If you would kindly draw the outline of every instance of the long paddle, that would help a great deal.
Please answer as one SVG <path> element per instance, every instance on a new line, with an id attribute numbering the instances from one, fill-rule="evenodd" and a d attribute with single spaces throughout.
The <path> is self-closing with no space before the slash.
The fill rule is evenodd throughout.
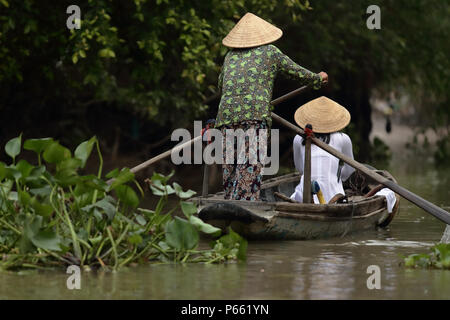
<path id="1" fill-rule="evenodd" d="M 422 198 L 410 191 L 393 182 L 371 170 L 358 162 L 341 153 L 319 139 L 313 137 L 311 140 L 316 145 L 329 153 L 342 160 L 351 166 L 374 180 L 390 189 L 409 201 L 418 206 L 438 219 L 450 225 L 450 213 Z M 272 118 L 289 129 L 299 134 L 303 135 L 304 131 L 299 127 L 291 123 L 272 112 Z"/>

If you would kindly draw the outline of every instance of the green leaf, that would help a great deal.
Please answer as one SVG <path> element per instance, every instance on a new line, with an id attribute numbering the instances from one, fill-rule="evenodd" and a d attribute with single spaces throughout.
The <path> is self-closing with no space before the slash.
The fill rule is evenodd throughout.
<path id="1" fill-rule="evenodd" d="M 115 178 L 120 172 L 118 168 L 115 168 L 115 169 L 109 172 L 106 176 L 106 178 L 110 179 L 111 178 Z"/>
<path id="2" fill-rule="evenodd" d="M 16 156 L 20 154 L 21 144 L 21 134 L 20 136 L 12 139 L 7 142 L 5 146 L 5 152 L 14 160 Z"/>
<path id="3" fill-rule="evenodd" d="M 120 200 L 122 202 L 126 205 L 134 208 L 138 206 L 139 204 L 139 199 L 137 195 L 134 190 L 130 187 L 126 185 L 120 185 L 115 188 L 115 191 L 117 196 Z"/>
<path id="4" fill-rule="evenodd" d="M 111 190 L 117 188 L 117 187 L 126 183 L 133 180 L 135 175 L 128 169 L 130 168 L 123 168 L 115 178 L 110 188 Z"/>
<path id="5" fill-rule="evenodd" d="M 94 136 L 89 140 L 82 142 L 76 149 L 74 154 L 76 158 L 80 159 L 81 161 L 81 167 L 84 168 L 86 164 L 86 162 L 90 155 L 92 151 L 93 147 L 97 140 L 98 139 Z"/>
<path id="6" fill-rule="evenodd" d="M 33 169 L 34 169 L 34 166 L 29 163 L 25 160 L 22 159 L 17 163 L 16 168 L 21 174 L 21 177 L 24 178 L 28 177 Z"/>
<path id="7" fill-rule="evenodd" d="M 158 244 L 158 245 L 163 251 L 167 251 L 171 249 L 170 248 L 166 242 L 164 241 L 160 241 Z"/>
<path id="8" fill-rule="evenodd" d="M 181 201 L 180 203 L 182 211 L 187 218 L 190 218 L 191 215 L 197 213 L 197 207 L 194 203 L 190 202 Z"/>
<path id="9" fill-rule="evenodd" d="M 98 54 L 99 54 L 100 57 L 105 58 L 114 58 L 116 57 L 114 51 L 109 48 L 103 48 L 105 49 L 101 49 Z"/>
<path id="10" fill-rule="evenodd" d="M 106 197 L 102 199 L 96 203 L 96 206 L 104 211 L 108 217 L 108 218 L 111 222 L 116 213 L 115 200 L 110 196 L 106 196 Z"/>
<path id="11" fill-rule="evenodd" d="M 46 148 L 43 154 L 43 159 L 49 163 L 58 163 L 62 161 L 71 157 L 71 153 L 70 150 L 62 146 L 57 142 L 56 141 L 51 143 L 46 147 Z"/>
<path id="12" fill-rule="evenodd" d="M 2 162 L 0 162 L 0 181 L 4 179 L 6 175 L 6 165 Z"/>
<path id="13" fill-rule="evenodd" d="M 167 185 L 164 184 L 166 183 L 162 180 L 153 180 L 151 181 L 150 190 L 151 188 L 153 194 L 157 196 L 161 196 L 168 195 L 175 193 L 175 191 L 171 186 Z"/>
<path id="14" fill-rule="evenodd" d="M 130 244 L 137 245 L 141 244 L 143 242 L 143 238 L 139 235 L 137 234 L 135 234 L 131 236 L 128 239 L 128 241 Z"/>
<path id="15" fill-rule="evenodd" d="M 196 194 L 196 192 L 192 190 L 183 191 L 181 186 L 177 183 L 175 182 L 172 184 L 175 191 L 175 192 L 179 198 L 183 199 L 187 199 L 191 197 Z"/>
<path id="16" fill-rule="evenodd" d="M 160 181 L 163 185 L 167 183 L 169 179 L 173 176 L 175 172 L 173 170 L 169 175 L 165 176 L 161 174 L 154 172 L 151 179 L 153 183 L 156 183 L 156 181 Z"/>
<path id="17" fill-rule="evenodd" d="M 86 212 L 90 212 L 92 208 L 97 208 L 102 210 L 107 216 L 110 221 L 114 218 L 116 212 L 115 201 L 111 196 L 106 196 L 106 197 L 100 200 L 93 204 L 87 205 L 80 209 Z M 98 214 L 99 213 L 101 212 L 97 210 Z"/>
<path id="18" fill-rule="evenodd" d="M 204 233 L 209 234 L 215 237 L 220 235 L 221 231 L 221 229 L 204 222 L 199 218 L 195 216 L 190 216 L 188 221 L 200 231 Z"/>
<path id="19" fill-rule="evenodd" d="M 29 190 L 31 194 L 38 196 L 44 197 L 50 195 L 52 189 L 50 185 L 45 185 L 45 186 L 38 188 L 33 188 Z"/>
<path id="20" fill-rule="evenodd" d="M 239 261 L 240 260 L 245 261 L 246 259 L 246 253 L 248 244 L 247 241 L 229 227 L 228 230 L 228 234 L 223 236 L 216 241 L 218 241 L 223 244 L 224 248 L 230 249 L 234 249 L 234 248 L 238 249 L 238 251 L 236 255 Z"/>
<path id="21" fill-rule="evenodd" d="M 49 144 L 53 142 L 53 138 L 41 138 L 39 139 L 29 139 L 24 142 L 24 149 L 27 150 L 33 151 L 38 154 L 42 153 Z"/>
<path id="22" fill-rule="evenodd" d="M 65 173 L 64 174 L 65 176 L 69 176 L 77 173 L 77 171 L 80 167 L 82 163 L 83 162 L 79 159 L 75 158 L 67 158 L 58 163 L 58 164 L 56 168 L 57 172 Z"/>
<path id="23" fill-rule="evenodd" d="M 33 167 L 33 168 L 30 173 L 29 176 L 38 179 L 36 178 L 40 178 L 45 172 L 46 171 L 46 167 L 44 166 L 36 166 L 38 167 Z"/>
<path id="24" fill-rule="evenodd" d="M 19 243 L 19 249 L 21 253 L 27 253 L 33 251 L 34 247 L 33 248 L 32 237 L 33 239 L 36 234 L 38 234 L 40 228 L 42 224 L 42 217 L 40 216 L 34 216 L 36 217 L 26 219 L 23 231 L 22 236 Z"/>
<path id="25" fill-rule="evenodd" d="M 48 203 L 42 203 L 35 198 L 37 197 L 33 197 L 30 202 L 31 206 L 35 211 L 38 215 L 45 217 L 50 217 L 53 212 L 53 207 Z"/>
<path id="26" fill-rule="evenodd" d="M 57 234 L 52 231 L 45 231 L 41 230 L 35 235 L 31 238 L 31 241 L 36 247 L 52 251 L 61 251 L 61 249 L 60 245 L 61 241 Z"/>
<path id="27" fill-rule="evenodd" d="M 88 176 L 83 176 L 79 179 L 83 182 L 77 185 L 77 191 L 81 191 L 83 193 L 89 191 L 93 189 L 96 189 L 100 191 L 105 191 L 108 189 L 109 185 L 104 181 L 96 176 L 92 175 L 86 175 Z"/>
<path id="28" fill-rule="evenodd" d="M 147 223 L 146 219 L 141 215 L 137 215 L 136 213 L 135 218 L 136 216 L 136 220 L 141 226 L 145 226 Z"/>
<path id="29" fill-rule="evenodd" d="M 13 166 L 7 167 L 5 169 L 5 174 L 6 178 L 12 180 L 18 180 L 22 176 L 21 172 L 12 165 Z"/>
<path id="30" fill-rule="evenodd" d="M 187 221 L 176 216 L 173 220 L 166 224 L 165 232 L 166 238 L 166 243 L 171 247 L 177 250 L 189 250 L 194 249 L 197 245 L 199 241 L 199 235 L 197 230 Z"/>
<path id="31" fill-rule="evenodd" d="M 31 197 L 26 191 L 19 190 L 18 193 L 18 197 L 20 202 L 23 206 L 27 206 L 30 203 Z"/>
<path id="32" fill-rule="evenodd" d="M 92 245 L 95 245 L 99 243 L 103 240 L 103 236 L 101 235 L 98 236 L 93 238 L 89 238 L 89 242 L 90 241 Z"/>

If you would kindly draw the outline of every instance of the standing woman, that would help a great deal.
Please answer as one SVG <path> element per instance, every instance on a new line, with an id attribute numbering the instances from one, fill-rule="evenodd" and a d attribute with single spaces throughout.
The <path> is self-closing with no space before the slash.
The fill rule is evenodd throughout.
<path id="1" fill-rule="evenodd" d="M 300 66 L 294 62 L 271 43 L 279 39 L 282 35 L 282 31 L 273 25 L 251 13 L 246 13 L 223 40 L 223 44 L 232 49 L 226 54 L 219 80 L 219 88 L 222 94 L 215 127 L 220 129 L 224 138 L 223 161 L 223 182 L 225 194 L 225 199 L 242 200 L 259 200 L 261 180 L 261 175 L 264 159 L 260 159 L 255 165 L 248 160 L 258 154 L 258 150 L 252 147 L 249 149 L 248 136 L 246 136 L 245 147 L 245 163 L 240 164 L 236 162 L 237 143 L 227 143 L 226 134 L 227 129 L 255 130 L 257 135 L 258 129 L 271 129 L 271 105 L 273 85 L 276 75 L 280 72 L 297 81 L 302 85 L 312 85 L 315 89 L 319 89 L 323 83 L 327 82 L 328 78 L 326 72 L 314 73 Z M 226 149 L 234 151 L 234 163 L 226 163 Z M 260 149 L 264 147 L 268 141 L 259 141 Z"/>

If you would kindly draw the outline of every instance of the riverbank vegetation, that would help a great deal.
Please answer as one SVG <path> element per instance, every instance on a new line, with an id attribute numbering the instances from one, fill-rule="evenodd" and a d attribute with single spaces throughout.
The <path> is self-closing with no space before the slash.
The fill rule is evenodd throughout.
<path id="1" fill-rule="evenodd" d="M 412 254 L 404 258 L 404 263 L 406 267 L 413 268 L 427 268 L 446 269 L 450 270 L 450 243 L 439 243 L 431 248 L 431 253 Z"/>
<path id="2" fill-rule="evenodd" d="M 116 169 L 104 175 L 103 162 L 98 139 L 94 137 L 79 144 L 73 153 L 53 138 L 29 139 L 23 142 L 23 149 L 35 154 L 36 160 L 34 165 L 24 159 L 19 159 L 22 148 L 22 136 L 10 140 L 5 146 L 5 152 L 10 158 L 11 164 L 0 162 L 0 269 L 48 268 L 74 264 L 90 268 L 118 269 L 129 264 L 147 262 L 201 262 L 210 263 L 245 259 L 247 242 L 230 229 L 228 233 L 212 242 L 211 249 L 199 249 L 199 235 L 203 233 L 217 238 L 222 231 L 210 225 L 193 215 L 198 211 L 194 203 L 186 201 L 196 193 L 191 190 L 184 191 L 178 183 L 167 184 L 172 175 L 165 176 L 155 173 L 147 180 L 148 188 L 159 200 L 154 210 L 139 208 L 140 198 L 145 192 L 128 168 Z M 97 153 L 99 163 L 97 174 L 81 174 L 92 151 Z M 177 205 L 167 210 L 168 196 L 178 197 Z M 172 217 L 175 210 L 181 211 L 185 217 Z"/>

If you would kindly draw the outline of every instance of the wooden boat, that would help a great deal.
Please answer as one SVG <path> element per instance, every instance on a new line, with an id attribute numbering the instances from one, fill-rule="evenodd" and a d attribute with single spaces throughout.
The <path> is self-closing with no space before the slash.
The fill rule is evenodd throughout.
<path id="1" fill-rule="evenodd" d="M 351 177 L 344 183 L 345 197 L 335 197 L 327 204 L 314 204 L 294 202 L 288 198 L 293 192 L 300 179 L 299 173 L 294 173 L 270 179 L 261 184 L 261 201 L 224 200 L 222 192 L 192 199 L 198 206 L 198 215 L 204 221 L 224 230 L 229 226 L 234 230 L 248 239 L 299 240 L 313 239 L 342 236 L 348 233 L 381 227 L 386 227 L 392 220 L 398 210 L 400 197 L 396 195 L 397 200 L 392 213 L 388 214 L 386 198 L 374 194 L 384 187 L 355 171 Z M 397 182 L 388 171 L 381 171 L 371 168 L 392 181 Z"/>

